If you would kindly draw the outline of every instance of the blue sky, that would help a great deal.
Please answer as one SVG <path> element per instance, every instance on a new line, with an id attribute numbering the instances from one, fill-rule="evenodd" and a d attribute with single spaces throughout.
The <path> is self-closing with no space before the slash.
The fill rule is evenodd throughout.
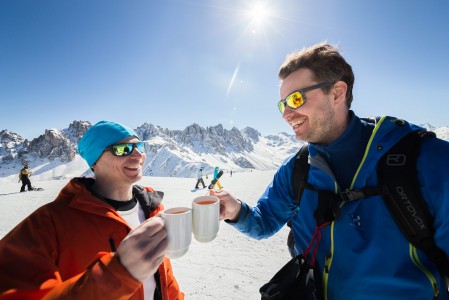
<path id="1" fill-rule="evenodd" d="M 322 41 L 337 44 L 356 73 L 353 108 L 358 116 L 393 115 L 418 123 L 428 122 L 437 127 L 449 125 L 447 114 L 449 95 L 449 4 L 447 0 L 424 1 L 386 0 L 375 1 L 343 0 L 335 1 L 297 0 L 248 1 L 240 0 L 48 0 L 1 0 L 0 8 L 0 130 L 7 129 L 29 139 L 36 138 L 50 128 L 66 129 L 73 120 L 85 120 L 94 123 L 104 119 L 118 121 L 135 128 L 145 122 L 171 129 L 183 129 L 194 122 L 204 127 L 221 124 L 228 129 L 250 126 L 265 134 L 292 131 L 281 118 L 276 105 L 279 97 L 277 71 L 288 53 Z"/>

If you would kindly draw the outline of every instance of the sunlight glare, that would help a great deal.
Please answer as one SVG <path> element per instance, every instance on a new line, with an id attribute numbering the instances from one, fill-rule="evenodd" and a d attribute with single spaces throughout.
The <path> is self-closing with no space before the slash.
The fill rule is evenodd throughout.
<path id="1" fill-rule="evenodd" d="M 267 25 L 272 21 L 274 15 L 272 7 L 268 6 L 268 1 L 256 0 L 246 8 L 245 12 L 246 18 L 249 20 L 248 29 L 251 34 L 256 35 L 263 34 Z"/>
<path id="2" fill-rule="evenodd" d="M 255 22 L 259 24 L 262 23 L 267 16 L 268 14 L 268 10 L 266 6 L 266 5 L 263 4 L 259 2 L 260 3 L 255 3 L 253 7 L 251 9 L 249 13 L 252 20 Z"/>

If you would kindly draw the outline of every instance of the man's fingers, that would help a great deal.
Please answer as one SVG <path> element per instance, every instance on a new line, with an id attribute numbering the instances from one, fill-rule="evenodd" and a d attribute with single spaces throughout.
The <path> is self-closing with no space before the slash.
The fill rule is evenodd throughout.
<path id="1" fill-rule="evenodd" d="M 164 239 L 161 241 L 152 248 L 147 250 L 144 255 L 144 259 L 148 261 L 152 261 L 156 259 L 158 260 L 157 266 L 158 265 L 162 262 L 162 260 L 166 253 L 168 248 L 168 239 Z"/>
<path id="2" fill-rule="evenodd" d="M 130 233 L 133 234 L 142 234 L 148 236 L 152 236 L 159 231 L 164 230 L 165 232 L 165 227 L 163 219 L 159 217 L 152 217 L 143 222 L 136 228 Z"/>
<path id="3" fill-rule="evenodd" d="M 139 234 L 138 241 L 139 247 L 142 248 L 154 248 L 160 243 L 167 239 L 167 234 L 165 230 L 160 230 L 156 232 L 144 232 L 141 234 Z M 152 243 L 155 246 L 151 247 Z"/>

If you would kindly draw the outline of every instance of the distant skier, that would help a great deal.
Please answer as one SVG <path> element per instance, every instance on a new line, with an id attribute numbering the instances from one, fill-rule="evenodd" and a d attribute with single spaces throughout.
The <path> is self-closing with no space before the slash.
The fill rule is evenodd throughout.
<path id="1" fill-rule="evenodd" d="M 202 177 L 203 177 L 202 170 L 203 172 L 203 168 L 200 168 L 197 175 L 197 180 L 196 184 L 195 189 L 198 189 L 199 188 L 199 184 L 201 183 L 204 189 L 206 186 Z"/>
<path id="2" fill-rule="evenodd" d="M 19 180 L 18 182 L 22 181 L 22 184 L 20 192 L 25 192 L 25 187 L 27 186 L 29 192 L 33 190 L 29 176 L 33 173 L 29 170 L 29 166 L 27 163 L 21 170 L 19 174 Z"/>
<path id="3" fill-rule="evenodd" d="M 208 185 L 208 189 L 214 189 L 215 186 L 217 186 L 220 191 L 223 188 L 219 181 L 218 180 L 221 176 L 223 173 L 222 169 L 220 172 L 218 167 L 217 165 L 214 170 L 214 177 L 209 186 Z"/>

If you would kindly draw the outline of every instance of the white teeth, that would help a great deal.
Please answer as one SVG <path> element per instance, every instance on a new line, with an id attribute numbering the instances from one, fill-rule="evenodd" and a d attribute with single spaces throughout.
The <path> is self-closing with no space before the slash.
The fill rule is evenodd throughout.
<path id="1" fill-rule="evenodd" d="M 293 127 L 298 126 L 296 125 L 300 125 L 304 122 L 302 119 L 301 121 L 289 122 L 289 124 Z"/>
<path id="2" fill-rule="evenodd" d="M 135 167 L 124 167 L 131 170 L 137 170 L 141 167 L 139 166 Z"/>

